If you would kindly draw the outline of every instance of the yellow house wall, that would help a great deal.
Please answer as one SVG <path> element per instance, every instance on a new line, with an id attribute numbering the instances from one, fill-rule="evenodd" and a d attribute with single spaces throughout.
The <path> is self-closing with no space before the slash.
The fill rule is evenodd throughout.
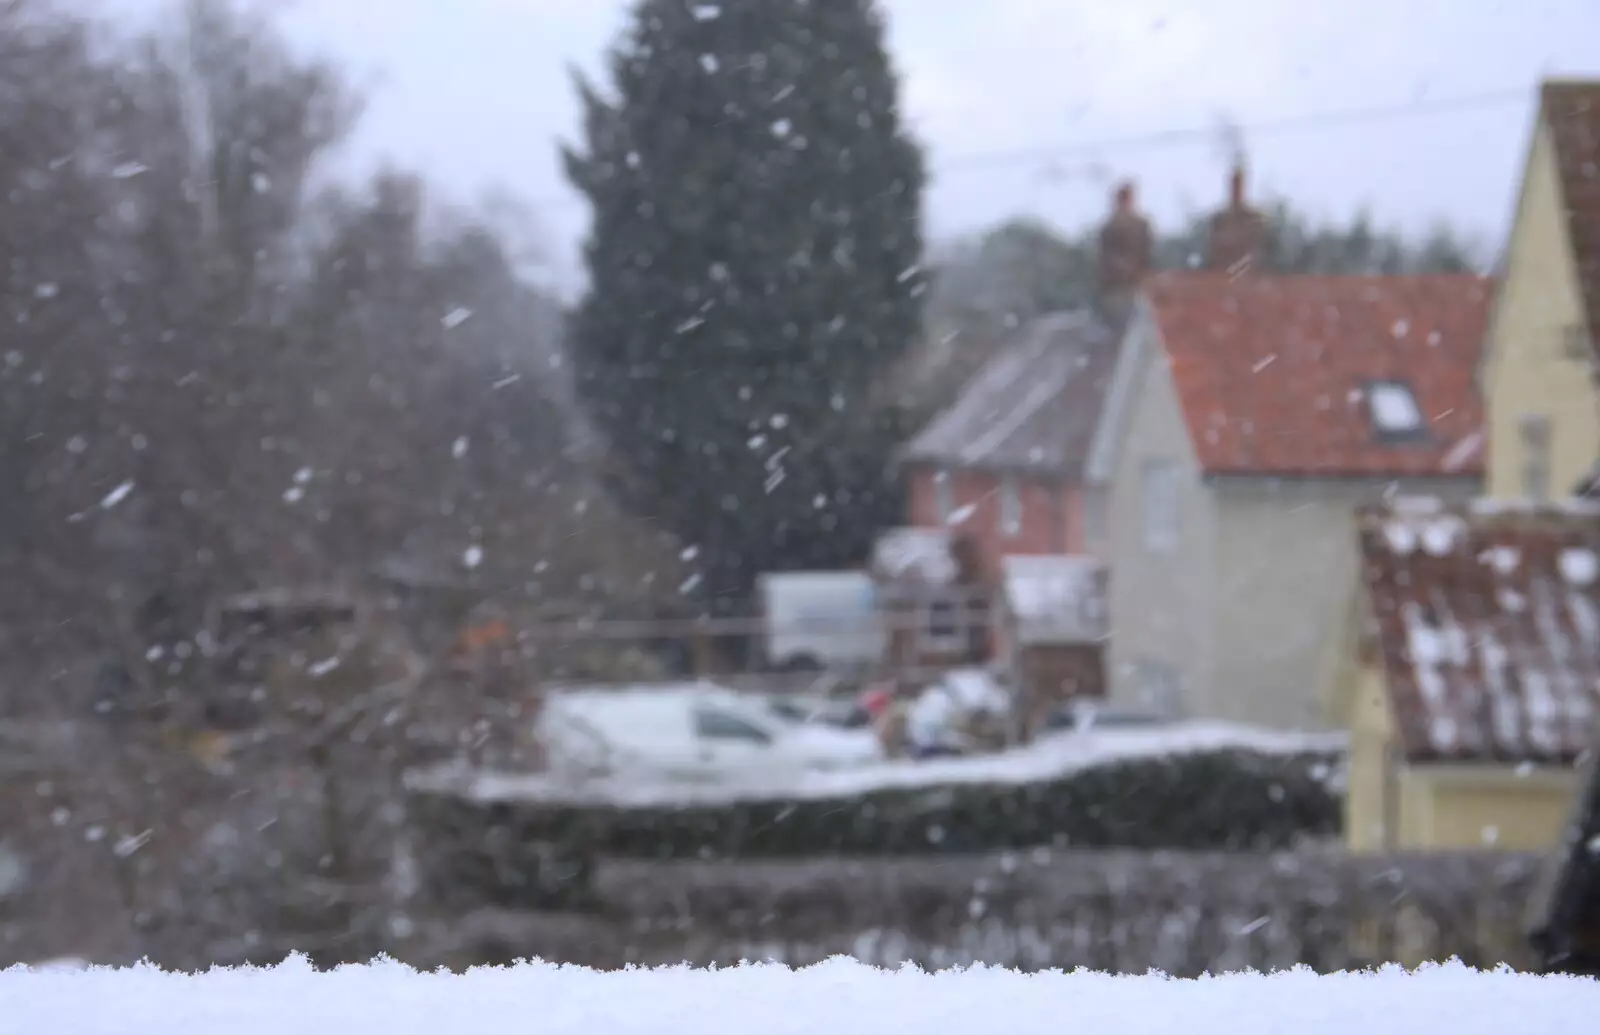
<path id="1" fill-rule="evenodd" d="M 1350 753 L 1345 809 L 1345 840 L 1351 851 L 1497 848 L 1505 850 L 1547 850 L 1558 843 L 1579 783 L 1576 769 L 1528 769 L 1505 766 L 1397 766 L 1386 775 L 1387 756 L 1393 741 L 1392 721 L 1380 672 L 1363 666 L 1349 683 Z"/>
<path id="2" fill-rule="evenodd" d="M 1427 844 L 1416 847 L 1445 848 L 1470 848 L 1491 847 L 1504 850 L 1546 851 L 1558 845 L 1577 789 L 1576 770 L 1549 771 L 1538 770 L 1520 775 L 1514 769 L 1500 768 L 1462 778 L 1417 772 L 1410 775 L 1425 788 L 1430 801 L 1431 822 Z"/>
<path id="3" fill-rule="evenodd" d="M 1600 405 L 1590 373 L 1591 359 L 1568 357 L 1565 345 L 1569 328 L 1584 325 L 1584 310 L 1569 241 L 1552 142 L 1542 119 L 1536 128 L 1525 170 L 1502 278 L 1490 320 L 1482 384 L 1488 414 L 1487 491 L 1492 498 L 1509 499 L 1523 497 L 1523 451 L 1518 419 L 1527 414 L 1543 414 L 1551 420 L 1550 479 L 1552 496 L 1563 497 L 1594 462 L 1600 445 Z"/>
<path id="4" fill-rule="evenodd" d="M 1380 677 L 1373 668 L 1354 666 L 1350 674 L 1348 687 L 1342 695 L 1350 724 L 1350 748 L 1345 805 L 1344 829 L 1347 846 L 1356 852 L 1378 852 L 1385 847 L 1384 767 L 1390 732 L 1388 710 L 1383 698 L 1385 691 Z"/>

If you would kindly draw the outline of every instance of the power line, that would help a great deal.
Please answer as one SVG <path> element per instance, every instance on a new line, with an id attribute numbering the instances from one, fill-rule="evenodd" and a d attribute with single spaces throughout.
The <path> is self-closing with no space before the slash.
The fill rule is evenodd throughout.
<path id="1" fill-rule="evenodd" d="M 1433 116 L 1527 102 L 1530 98 L 1527 89 L 1510 89 L 1435 100 L 1324 111 L 1227 127 L 1247 135 L 1268 136 Z M 943 171 L 979 170 L 1018 164 L 1030 164 L 1077 156 L 1097 155 L 1109 151 L 1145 150 L 1216 141 L 1222 127 L 1214 125 L 1205 127 L 1188 127 L 1024 149 L 970 153 L 942 162 Z"/>
<path id="2" fill-rule="evenodd" d="M 1452 113 L 1529 103 L 1530 90 L 1520 87 L 1429 100 L 1328 110 L 1228 126 L 1229 131 L 1256 138 L 1441 116 Z M 1146 133 L 1113 136 L 1019 149 L 970 152 L 936 163 L 935 176 L 952 173 L 991 171 L 1017 165 L 1045 165 L 1063 159 L 1102 156 L 1109 152 L 1144 151 L 1214 142 L 1223 128 L 1219 125 L 1170 128 Z M 572 207 L 583 202 L 578 198 L 548 198 L 537 206 L 543 209 Z"/>

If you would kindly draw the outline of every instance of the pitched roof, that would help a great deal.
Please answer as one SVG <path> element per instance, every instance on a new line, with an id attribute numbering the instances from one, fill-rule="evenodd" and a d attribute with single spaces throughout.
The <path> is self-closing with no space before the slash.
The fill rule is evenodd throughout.
<path id="1" fill-rule="evenodd" d="M 1087 456 L 1114 365 L 1120 329 L 1087 312 L 1062 312 L 1041 317 L 1018 328 L 961 392 L 955 403 L 939 414 L 902 450 L 902 460 L 953 467 L 999 470 L 1034 470 L 1069 477 L 1080 475 Z"/>
<path id="2" fill-rule="evenodd" d="M 1480 476 L 1482 409 L 1474 378 L 1490 301 L 1490 280 L 1473 275 L 1366 276 L 1230 276 L 1224 273 L 1168 273 L 1150 279 L 1146 291 L 1196 453 L 1206 473 L 1285 476 Z M 1400 424 L 1409 409 L 1422 420 L 1412 435 Z"/>
<path id="3" fill-rule="evenodd" d="M 1554 147 L 1568 233 L 1586 311 L 1589 332 L 1596 352 L 1600 354 L 1600 80 L 1562 80 L 1545 82 L 1541 88 L 1540 111 Z"/>
<path id="4" fill-rule="evenodd" d="M 1400 746 L 1409 761 L 1568 763 L 1593 742 L 1595 716 L 1600 713 L 1600 506 L 1578 500 L 1558 505 L 1493 506 L 1485 502 L 1448 508 L 1430 500 L 1399 500 L 1387 507 L 1366 509 L 1358 520 L 1362 577 Z"/>
<path id="5" fill-rule="evenodd" d="M 1107 637 L 1106 566 L 1100 559 L 1084 555 L 1057 554 L 1053 555 L 1009 555 L 1002 558 L 1001 586 L 1007 606 L 1014 619 L 1017 639 L 1024 644 L 1071 644 L 1100 642 Z"/>

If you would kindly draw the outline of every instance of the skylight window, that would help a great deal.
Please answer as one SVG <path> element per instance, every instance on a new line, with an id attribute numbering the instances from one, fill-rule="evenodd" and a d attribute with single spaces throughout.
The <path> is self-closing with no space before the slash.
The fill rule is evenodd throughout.
<path id="1" fill-rule="evenodd" d="M 1421 410 L 1409 385 L 1399 381 L 1381 381 L 1371 383 L 1366 391 L 1372 423 L 1375 431 L 1380 437 L 1393 438 L 1404 438 L 1417 436 L 1425 432 L 1425 422 Z"/>

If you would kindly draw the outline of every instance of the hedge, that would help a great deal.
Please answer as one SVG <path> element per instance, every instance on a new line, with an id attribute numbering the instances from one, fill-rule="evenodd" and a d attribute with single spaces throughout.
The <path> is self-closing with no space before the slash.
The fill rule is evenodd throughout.
<path id="1" fill-rule="evenodd" d="M 552 852 L 658 860 L 955 854 L 1050 846 L 1062 847 L 1197 850 L 1271 850 L 1339 834 L 1343 800 L 1329 776 L 1343 761 L 1332 751 L 1277 753 L 1228 749 L 1129 759 L 1072 771 L 1052 780 L 1024 784 L 993 782 L 881 788 L 852 797 L 743 800 L 664 807 L 636 807 L 546 800 L 481 801 L 439 789 L 412 791 L 410 806 L 418 843 L 449 855 L 493 854 L 495 872 L 520 871 Z"/>

